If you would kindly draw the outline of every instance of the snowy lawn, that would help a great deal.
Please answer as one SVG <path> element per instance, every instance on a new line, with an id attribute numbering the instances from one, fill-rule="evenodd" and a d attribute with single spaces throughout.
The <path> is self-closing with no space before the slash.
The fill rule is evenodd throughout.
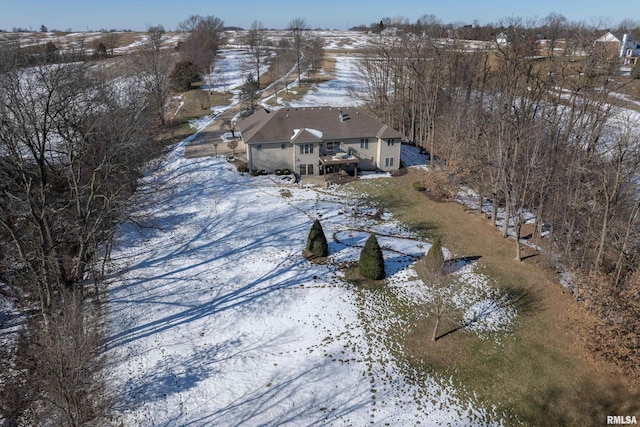
<path id="1" fill-rule="evenodd" d="M 459 398 L 447 379 L 412 375 L 381 334 L 392 324 L 408 332 L 411 326 L 376 302 L 376 296 L 345 282 L 337 264 L 356 260 L 368 232 L 378 232 L 389 277 L 386 290 L 412 303 L 428 298 L 428 290 L 416 281 L 411 265 L 428 248 L 386 212 L 379 217 L 356 196 L 335 189 L 323 191 L 289 185 L 270 177 L 253 178 L 239 175 L 232 166 L 219 159 L 184 159 L 181 146 L 176 148 L 145 180 L 134 215 L 138 222 L 121 227 L 113 257 L 117 267 L 108 296 L 111 322 L 108 349 L 114 360 L 111 372 L 119 395 L 118 411 L 127 425 L 363 425 L 368 424 L 485 425 L 490 417 L 485 410 Z M 320 218 L 330 244 L 331 257 L 325 265 L 312 264 L 301 256 L 313 218 Z M 479 296 L 464 303 L 482 310 L 489 291 L 476 292 L 483 284 L 477 279 L 470 287 Z M 506 318 L 491 316 L 489 331 L 496 322 L 509 326 L 511 311 Z M 473 276 L 469 266 L 459 270 Z"/>
<path id="2" fill-rule="evenodd" d="M 335 59 L 336 65 L 334 78 L 326 82 L 317 84 L 301 99 L 297 101 L 291 101 L 287 106 L 294 107 L 331 106 L 339 106 L 343 107 L 352 106 L 357 106 L 362 103 L 352 95 L 364 91 L 363 84 L 358 80 L 357 59 L 351 56 L 337 55 L 330 55 L 330 58 Z"/>

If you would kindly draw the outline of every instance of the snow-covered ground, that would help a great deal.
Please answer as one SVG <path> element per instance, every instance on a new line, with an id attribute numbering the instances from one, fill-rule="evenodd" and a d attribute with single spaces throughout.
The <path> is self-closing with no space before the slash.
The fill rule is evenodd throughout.
<path id="1" fill-rule="evenodd" d="M 255 70 L 251 68 L 251 64 L 248 51 L 237 48 L 228 48 L 220 50 L 212 72 L 204 77 L 206 84 L 201 88 L 204 90 L 212 90 L 223 93 L 228 92 L 232 92 L 237 93 L 251 71 L 255 76 Z M 267 71 L 268 67 L 266 64 L 261 66 L 261 74 Z"/>
<path id="2" fill-rule="evenodd" d="M 19 335 L 26 322 L 25 316 L 19 311 L 19 300 L 24 295 L 12 295 L 16 291 L 8 288 L 4 283 L 0 282 L 0 357 L 5 358 L 3 365 L 8 366 L 13 365 L 13 360 Z M 2 415 L 0 417 L 0 424 L 3 420 Z M 2 379 L 0 379 L 0 387 L 2 387 Z"/>
<path id="3" fill-rule="evenodd" d="M 409 333 L 411 326 L 376 301 L 375 293 L 369 294 L 344 281 L 338 263 L 356 260 L 367 232 L 377 232 L 385 254 L 389 292 L 410 304 L 429 299 L 429 290 L 416 280 L 411 265 L 429 246 L 384 212 L 380 220 L 374 218 L 375 208 L 367 207 L 359 196 L 334 189 L 301 188 L 269 177 L 243 177 L 221 158 L 184 159 L 178 146 L 145 180 L 134 214 L 138 225 L 128 224 L 121 228 L 114 253 L 115 271 L 109 293 L 110 325 L 108 349 L 115 362 L 110 368 L 116 389 L 121 391 L 117 410 L 127 425 L 375 425 L 486 425 L 490 419 L 487 411 L 461 399 L 446 378 L 413 376 L 402 360 L 396 359 L 382 337 L 387 326 L 394 324 Z M 320 218 L 330 243 L 331 258 L 326 265 L 310 263 L 301 256 L 313 218 Z M 469 309 L 486 307 L 490 290 L 468 265 L 455 274 L 471 284 L 461 295 Z M 513 312 L 499 313 L 500 306 L 478 322 L 480 333 L 491 333 L 497 323 L 508 329 Z"/>
<path id="4" fill-rule="evenodd" d="M 334 78 L 326 82 L 318 84 L 299 100 L 290 102 L 288 106 L 295 107 L 325 106 L 357 106 L 362 102 L 353 95 L 363 90 L 362 84 L 358 82 L 357 71 L 357 60 L 354 56 L 334 55 L 329 56 L 336 61 L 336 68 Z"/>

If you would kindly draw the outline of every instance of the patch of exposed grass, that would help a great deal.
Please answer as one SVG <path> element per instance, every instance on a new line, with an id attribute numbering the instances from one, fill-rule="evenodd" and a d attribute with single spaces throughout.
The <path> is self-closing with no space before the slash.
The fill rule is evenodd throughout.
<path id="1" fill-rule="evenodd" d="M 303 78 L 300 85 L 297 84 L 297 74 L 293 73 L 290 77 L 291 82 L 286 90 L 282 89 L 278 93 L 279 100 L 273 98 L 267 101 L 267 104 L 274 106 L 301 100 L 305 95 L 317 85 L 331 80 L 335 78 L 336 60 L 325 56 L 321 62 L 319 69 L 315 72 L 309 74 Z M 265 75 L 271 75 L 269 72 Z"/>
<path id="2" fill-rule="evenodd" d="M 293 196 L 290 190 L 288 189 L 280 189 L 279 194 L 280 192 L 281 197 L 286 198 L 284 199 L 290 198 Z"/>
<path id="3" fill-rule="evenodd" d="M 211 108 L 218 106 L 225 106 L 230 104 L 233 96 L 230 92 L 224 94 L 216 92 L 211 93 L 205 90 L 198 89 L 194 89 L 181 94 L 181 101 L 183 104 L 173 118 L 177 122 L 183 122 L 195 118 L 201 117 L 211 113 Z"/>
<path id="4" fill-rule="evenodd" d="M 189 124 L 190 120 L 202 117 L 211 114 L 211 107 L 229 105 L 233 94 L 223 94 L 215 92 L 211 93 L 198 89 L 194 89 L 177 95 L 179 98 L 173 98 L 170 106 L 168 125 L 162 135 L 163 138 L 172 142 L 177 142 L 195 133 L 195 130 Z"/>
<path id="5" fill-rule="evenodd" d="M 280 98 L 280 103 L 288 103 L 301 100 L 310 90 L 314 89 L 314 85 L 318 82 L 310 83 L 307 79 L 303 79 L 300 86 L 289 85 L 288 90 L 281 90 L 278 95 L 278 98 Z"/>
<path id="6" fill-rule="evenodd" d="M 400 357 L 404 357 L 419 376 L 431 371 L 451 376 L 461 392 L 488 407 L 495 406 L 496 412 L 506 417 L 508 424 L 545 425 L 604 425 L 607 415 L 622 413 L 634 415 L 640 411 L 638 390 L 631 390 L 631 379 L 617 377 L 615 368 L 595 361 L 578 335 L 593 319 L 555 282 L 551 272 L 545 269 L 540 255 L 522 263 L 514 261 L 515 243 L 505 238 L 482 217 L 455 203 L 437 203 L 412 188 L 416 172 L 411 170 L 407 175 L 385 180 L 364 180 L 347 185 L 355 192 L 368 195 L 372 203 L 388 208 L 397 219 L 412 227 L 426 238 L 438 237 L 454 255 L 480 257 L 477 262 L 479 270 L 495 279 L 496 286 L 517 297 L 519 317 L 513 332 L 499 341 L 479 338 L 463 331 L 451 334 L 434 342 L 430 340 L 433 320 L 415 315 L 414 328 L 407 334 L 389 332 L 390 336 L 402 337 Z M 396 304 L 389 307 L 399 319 L 407 316 L 407 311 L 420 309 Z M 456 325 L 445 323 L 440 330 L 444 331 Z"/>

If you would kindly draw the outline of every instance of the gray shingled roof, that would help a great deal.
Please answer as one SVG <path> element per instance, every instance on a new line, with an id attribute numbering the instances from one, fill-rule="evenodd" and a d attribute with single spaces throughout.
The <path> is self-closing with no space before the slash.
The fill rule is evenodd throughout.
<path id="1" fill-rule="evenodd" d="M 402 138 L 402 134 L 353 107 L 307 107 L 303 108 L 286 108 L 269 111 L 262 109 L 240 121 L 238 125 L 242 133 L 243 140 L 248 144 L 252 144 L 272 142 L 319 142 L 318 134 L 321 133 L 324 141 L 342 140 L 354 138 Z M 295 132 L 304 128 L 305 132 Z M 340 118 L 341 112 L 343 116 L 342 122 Z M 295 134 L 295 141 L 291 141 Z"/>

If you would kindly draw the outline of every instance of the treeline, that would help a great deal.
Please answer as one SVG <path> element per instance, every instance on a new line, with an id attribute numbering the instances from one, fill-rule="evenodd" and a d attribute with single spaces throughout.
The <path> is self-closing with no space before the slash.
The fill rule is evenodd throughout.
<path id="1" fill-rule="evenodd" d="M 99 38 L 89 41 L 83 36 L 74 37 L 62 45 L 59 39 L 48 37 L 35 41 L 18 33 L 6 35 L 0 39 L 4 51 L 20 52 L 14 55 L 15 65 L 24 67 L 44 64 L 76 62 L 111 57 L 115 56 L 115 50 L 122 36 L 122 32 L 104 32 Z"/>
<path id="2" fill-rule="evenodd" d="M 392 17 L 385 17 L 368 25 L 360 25 L 349 28 L 353 31 L 368 32 L 374 34 L 380 33 L 387 29 L 391 32 L 425 32 L 435 38 L 450 38 L 485 41 L 495 40 L 496 35 L 513 27 L 527 27 L 531 35 L 535 33 L 538 38 L 543 38 L 548 30 L 553 27 L 560 32 L 559 37 L 572 37 L 578 32 L 601 32 L 609 30 L 616 34 L 631 33 L 636 39 L 640 39 L 640 25 L 636 20 L 629 18 L 616 23 L 604 18 L 599 18 L 588 23 L 583 21 L 570 21 L 563 15 L 552 13 L 541 19 L 531 19 L 525 20 L 518 18 L 506 18 L 493 23 L 489 23 L 482 25 L 476 19 L 471 23 L 466 23 L 461 21 L 449 23 L 442 22 L 439 18 L 431 14 L 424 14 L 414 21 L 402 16 Z"/>
<path id="3" fill-rule="evenodd" d="M 429 185 L 435 191 L 452 194 L 459 185 L 470 187 L 479 195 L 479 202 L 491 202 L 490 222 L 497 223 L 499 207 L 506 213 L 501 232 L 516 235 L 515 258 L 522 261 L 521 240 L 526 222 L 532 214 L 536 219 L 530 238 L 545 248 L 542 254 L 554 266 L 572 273 L 571 290 L 601 321 L 588 338 L 591 347 L 638 375 L 640 349 L 637 337 L 640 332 L 640 246 L 638 168 L 640 164 L 639 115 L 635 112 L 616 107 L 618 92 L 631 80 L 620 76 L 620 62 L 615 53 L 594 46 L 596 28 L 575 27 L 558 17 L 550 17 L 544 25 L 528 26 L 516 19 L 505 26 L 506 40 L 474 45 L 458 40 L 443 41 L 421 20 L 410 26 L 408 31 L 382 37 L 362 54 L 360 62 L 364 100 L 381 118 L 401 131 L 430 154 L 432 168 Z"/>
<path id="4" fill-rule="evenodd" d="M 163 147 L 155 138 L 161 125 L 154 96 L 154 72 L 161 72 L 159 67 L 153 67 L 153 45 L 150 41 L 142 47 L 137 57 L 152 57 L 150 61 L 131 60 L 123 61 L 117 77 L 104 63 L 49 61 L 46 57 L 31 61 L 34 53 L 9 44 L 0 45 L 0 279 L 4 296 L 17 302 L 26 322 L 20 331 L 16 346 L 3 346 L 0 358 L 0 417 L 8 425 L 96 425 L 107 419 L 114 395 L 109 389 L 103 365 L 104 350 L 103 279 L 116 227 L 126 220 L 132 197 L 148 163 Z"/>
<path id="5" fill-rule="evenodd" d="M 193 88 L 193 84 L 212 75 L 220 46 L 225 42 L 223 21 L 214 16 L 192 15 L 179 25 L 185 35 L 179 43 L 169 43 L 163 26 L 150 26 L 143 43 L 125 55 L 114 57 L 119 35 L 110 32 L 94 42 L 93 54 L 88 56 L 82 38 L 63 55 L 53 43 L 34 47 L 24 46 L 17 37 L 0 44 L 0 279 L 2 296 L 16 302 L 26 322 L 14 344 L 0 349 L 0 420 L 9 425 L 100 425 L 108 422 L 117 393 L 111 389 L 105 371 L 105 347 L 104 276 L 109 264 L 112 242 L 118 226 L 127 220 L 134 193 L 149 161 L 162 152 L 162 134 L 171 139 L 171 123 L 167 120 L 170 95 Z M 290 35 L 273 44 L 267 37 L 265 28 L 257 20 L 245 37 L 249 58 L 247 83 L 253 81 L 246 108 L 252 108 L 256 100 L 262 67 L 269 62 L 276 77 L 296 69 L 299 78 L 307 70 L 319 67 L 323 42 L 311 35 L 304 19 L 292 20 Z"/>

